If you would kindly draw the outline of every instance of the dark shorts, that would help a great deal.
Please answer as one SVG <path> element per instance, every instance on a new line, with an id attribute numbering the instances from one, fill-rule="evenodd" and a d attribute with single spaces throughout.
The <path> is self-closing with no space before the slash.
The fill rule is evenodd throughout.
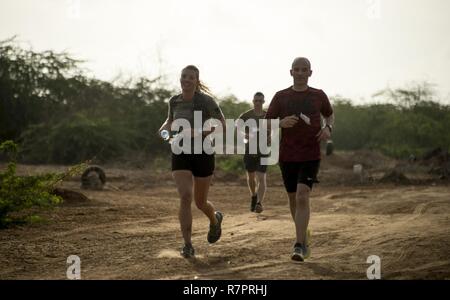
<path id="1" fill-rule="evenodd" d="M 194 177 L 207 177 L 212 175 L 214 171 L 215 167 L 215 158 L 214 154 L 211 155 L 203 153 L 201 154 L 186 154 L 182 153 L 178 155 L 172 153 L 172 171 L 181 170 L 187 170 L 191 171 Z"/>
<path id="2" fill-rule="evenodd" d="M 320 164 L 320 160 L 314 160 L 316 161 L 296 162 L 279 162 L 285 188 L 288 193 L 293 193 L 297 191 L 297 184 L 300 183 L 307 185 L 311 190 L 314 183 L 318 183 L 317 176 L 319 169 Z"/>
<path id="3" fill-rule="evenodd" d="M 267 169 L 267 165 L 261 165 L 261 156 L 259 155 L 251 155 L 245 154 L 243 159 L 246 171 L 250 173 L 258 171 L 257 172 L 265 173 Z"/>

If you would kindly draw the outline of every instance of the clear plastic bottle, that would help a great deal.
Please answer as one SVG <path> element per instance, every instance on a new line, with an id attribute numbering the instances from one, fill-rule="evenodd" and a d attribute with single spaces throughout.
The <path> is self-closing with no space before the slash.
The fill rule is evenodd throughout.
<path id="1" fill-rule="evenodd" d="M 161 136 L 164 141 L 169 141 L 170 139 L 170 132 L 167 130 L 162 130 L 160 133 Z"/>
<path id="2" fill-rule="evenodd" d="M 171 132 L 168 130 L 162 130 L 160 133 L 160 135 L 162 139 L 170 144 L 172 144 L 174 140 L 178 140 L 178 139 L 182 138 L 182 134 L 180 134 L 176 132 Z"/>

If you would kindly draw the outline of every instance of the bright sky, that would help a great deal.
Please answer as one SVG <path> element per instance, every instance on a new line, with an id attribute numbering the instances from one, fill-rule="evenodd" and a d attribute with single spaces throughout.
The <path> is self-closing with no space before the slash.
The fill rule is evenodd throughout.
<path id="1" fill-rule="evenodd" d="M 194 64 L 200 68 L 201 78 L 217 95 L 233 94 L 242 100 L 250 100 L 256 91 L 262 91 L 270 100 L 276 91 L 290 86 L 292 82 L 289 71 L 292 60 L 298 56 L 306 56 L 311 60 L 313 72 L 310 85 L 324 90 L 329 96 L 338 95 L 351 98 L 359 104 L 368 101 L 373 93 L 388 86 L 400 87 L 412 81 L 428 81 L 437 85 L 438 94 L 450 104 L 450 17 L 450 0 L 205 0 L 0 0 L 0 41 L 17 34 L 20 41 L 28 43 L 36 50 L 66 50 L 77 58 L 87 60 L 84 66 L 100 79 L 111 80 L 120 72 L 126 75 L 155 77 L 161 73 L 166 74 L 168 83 L 178 86 L 179 73 L 185 65 Z"/>

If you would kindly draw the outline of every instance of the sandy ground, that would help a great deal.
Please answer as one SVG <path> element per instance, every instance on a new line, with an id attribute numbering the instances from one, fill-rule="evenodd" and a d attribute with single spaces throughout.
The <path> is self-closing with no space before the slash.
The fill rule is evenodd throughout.
<path id="1" fill-rule="evenodd" d="M 272 174 L 265 201 L 265 210 L 261 215 L 249 212 L 249 195 L 243 177 L 231 182 L 216 180 L 210 191 L 210 199 L 224 214 L 222 240 L 210 246 L 206 240 L 208 220 L 194 205 L 193 243 L 197 254 L 196 259 L 184 259 L 178 254 L 182 241 L 177 217 L 178 201 L 175 187 L 168 172 L 150 175 L 147 170 L 114 170 L 104 191 L 81 191 L 91 199 L 87 202 L 67 202 L 57 208 L 40 213 L 48 222 L 0 230 L 0 279 L 65 279 L 68 265 L 66 261 L 69 255 L 78 255 L 81 260 L 81 275 L 83 279 L 366 279 L 367 259 L 371 254 L 381 257 L 381 276 L 385 279 L 450 279 L 450 186 L 429 184 L 398 186 L 390 184 L 348 185 L 318 185 L 311 195 L 312 211 L 310 226 L 312 233 L 312 257 L 305 262 L 297 263 L 289 260 L 295 233 L 287 202 L 287 197 L 277 174 Z M 55 167 L 18 166 L 22 173 L 39 170 L 63 168 Z M 79 181 L 68 181 L 63 186 L 81 192 Z M 326 166 L 322 174 L 326 178 Z"/>

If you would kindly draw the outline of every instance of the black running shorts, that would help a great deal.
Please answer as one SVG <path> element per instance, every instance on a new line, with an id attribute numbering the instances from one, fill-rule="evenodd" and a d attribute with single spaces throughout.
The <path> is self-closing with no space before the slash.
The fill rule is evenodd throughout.
<path id="1" fill-rule="evenodd" d="M 214 154 L 210 155 L 205 153 L 199 154 L 186 154 L 182 153 L 178 155 L 173 153 L 172 154 L 172 171 L 181 170 L 187 170 L 191 171 L 194 177 L 207 177 L 212 175 L 214 171 L 215 167 L 215 158 Z"/>
<path id="2" fill-rule="evenodd" d="M 251 155 L 245 154 L 243 158 L 244 163 L 246 171 L 251 173 L 256 171 L 258 172 L 265 173 L 267 169 L 267 165 L 261 165 L 261 156 L 259 155 Z"/>
<path id="3" fill-rule="evenodd" d="M 296 162 L 279 162 L 285 188 L 288 193 L 293 193 L 297 191 L 297 184 L 300 183 L 307 185 L 311 190 L 314 183 L 318 183 L 317 176 L 319 169 L 320 164 L 320 160 L 314 160 L 316 161 Z"/>

